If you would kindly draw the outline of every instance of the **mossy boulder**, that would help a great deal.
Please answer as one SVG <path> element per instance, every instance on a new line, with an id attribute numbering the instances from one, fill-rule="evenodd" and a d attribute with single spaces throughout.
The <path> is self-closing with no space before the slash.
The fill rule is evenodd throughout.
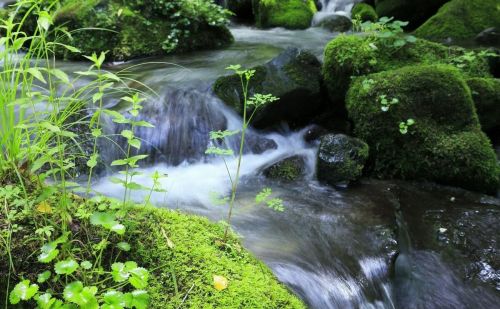
<path id="1" fill-rule="evenodd" d="M 253 9 L 257 26 L 262 28 L 281 27 L 289 29 L 305 29 L 310 26 L 314 15 L 317 11 L 315 3 L 313 0 L 253 0 Z"/>
<path id="2" fill-rule="evenodd" d="M 423 24 L 426 20 L 434 15 L 442 5 L 450 0 L 420 0 L 416 1 L 412 0 L 375 0 L 376 13 L 381 17 L 385 16 L 390 17 L 394 17 L 395 19 L 409 22 L 408 29 L 414 29 Z"/>
<path id="3" fill-rule="evenodd" d="M 420 37 L 431 40 L 441 42 L 447 42 L 451 41 L 456 42 L 473 39 L 478 34 L 484 30 L 491 27 L 500 28 L 500 6 L 497 0 L 453 0 L 443 6 L 439 11 L 416 30 L 415 34 Z"/>
<path id="4" fill-rule="evenodd" d="M 489 140 L 481 130 L 470 91 L 460 72 L 456 68 L 445 65 L 416 65 L 357 78 L 352 85 L 347 96 L 347 108 L 349 116 L 354 123 L 356 135 L 366 141 L 370 147 L 370 158 L 366 171 L 373 176 L 384 178 L 392 178 L 426 180 L 496 195 L 499 184 L 499 169 L 496 156 Z M 383 108 L 381 96 L 385 96 L 390 101 L 398 99 L 388 110 Z M 410 124 L 410 119 L 414 122 L 405 131 L 401 124 Z M 373 81 L 368 88 L 366 85 L 366 78 Z"/>
<path id="5" fill-rule="evenodd" d="M 292 48 L 286 50 L 268 63 L 254 68 L 255 74 L 252 78 L 249 85 L 249 97 L 256 93 L 265 94 L 272 94 L 280 99 L 257 110 L 252 123 L 256 128 L 268 128 L 283 121 L 287 122 L 293 127 L 303 125 L 322 108 L 320 63 L 316 57 L 308 52 Z M 215 94 L 225 103 L 241 114 L 243 113 L 243 93 L 240 78 L 235 74 L 218 78 L 213 87 Z"/>
<path id="6" fill-rule="evenodd" d="M 233 41 L 233 37 L 226 26 L 227 14 L 221 7 L 215 4 L 210 0 L 203 0 L 194 2 L 166 0 L 153 0 L 146 3 L 141 0 L 126 1 L 122 0 L 93 0 L 89 1 L 63 0 L 52 7 L 54 24 L 72 32 L 71 39 L 64 35 L 59 38 L 60 42 L 73 46 L 81 50 L 81 54 L 86 55 L 108 51 L 107 60 L 124 60 L 141 57 L 204 49 L 219 48 L 227 45 Z M 55 51 L 59 56 L 69 58 L 80 58 L 61 47 Z M 27 32 L 31 33 L 35 30 L 36 24 L 33 20 L 28 20 L 25 26 Z"/>
<path id="7" fill-rule="evenodd" d="M 473 100 L 475 104 L 478 116 L 483 130 L 487 132 L 500 126 L 500 79 L 488 78 L 474 78 L 466 80 L 471 91 Z"/>
<path id="8" fill-rule="evenodd" d="M 342 35 L 329 42 L 325 49 L 322 73 L 329 96 L 335 108 L 343 111 L 345 95 L 353 76 L 358 76 L 399 68 L 403 66 L 421 64 L 445 64 L 456 63 L 460 65 L 460 69 L 467 77 L 491 77 L 488 59 L 484 57 L 476 56 L 470 62 L 458 63 L 457 59 L 469 52 L 465 49 L 456 47 L 447 47 L 443 45 L 425 40 L 418 40 L 414 43 L 408 44 L 401 48 L 397 49 L 379 42 L 374 42 L 369 38 L 356 35 Z"/>
<path id="9" fill-rule="evenodd" d="M 351 11 L 351 16 L 354 18 L 358 18 L 362 21 L 364 22 L 366 21 L 370 21 L 374 22 L 378 20 L 378 15 L 374 8 L 370 5 L 366 3 L 358 3 L 353 6 L 353 7 Z"/>
<path id="10" fill-rule="evenodd" d="M 291 182 L 299 180 L 303 178 L 305 174 L 306 170 L 306 162 L 304 157 L 299 155 L 295 155 L 281 160 L 264 169 L 263 173 L 266 177 L 270 179 L 277 180 L 285 182 Z"/>
<path id="11" fill-rule="evenodd" d="M 131 207 L 127 211 L 126 219 L 121 220 L 127 229 L 126 239 L 116 236 L 89 224 L 88 220 L 73 218 L 71 237 L 74 241 L 73 247 L 77 249 L 80 244 L 96 244 L 105 239 L 113 243 L 125 240 L 131 245 L 131 251 L 120 253 L 118 261 L 134 260 L 139 265 L 148 269 L 150 274 L 146 290 L 150 298 L 149 308 L 210 308 L 305 308 L 304 304 L 276 279 L 268 268 L 242 247 L 237 237 L 232 234 L 224 241 L 224 226 L 210 222 L 205 218 L 164 209 Z M 47 219 L 47 214 L 38 213 L 33 209 L 31 214 L 26 212 L 23 221 L 17 222 L 19 228 L 12 236 L 11 250 L 16 274 L 12 274 L 11 290 L 20 277 L 36 282 L 38 274 L 54 265 L 40 264 L 37 260 L 38 252 L 44 241 L 41 237 L 33 237 L 37 228 L 36 223 Z M 8 255 L 2 242 L 0 250 L 0 307 L 5 307 L 5 294 L 9 269 Z M 228 287 L 220 292 L 214 288 L 214 275 L 222 276 L 228 279 Z M 82 213 L 89 213 L 88 205 L 81 199 L 76 199 L 77 204 L 71 204 L 71 211 Z M 0 214 L 0 233 L 7 233 L 6 217 Z M 103 267 L 110 267 L 106 260 L 114 246 L 108 246 L 103 255 Z M 60 291 L 55 285 L 39 284 L 42 290 L 50 288 Z M 36 308 L 34 303 L 25 303 L 25 308 Z M 4 201 L 13 207 L 12 201 Z M 83 256 L 91 253 L 81 252 Z M 33 191 L 33 199 L 37 198 Z"/>
<path id="12" fill-rule="evenodd" d="M 305 308 L 304 304 L 279 283 L 268 268 L 242 247 L 236 237 L 232 236 L 226 244 L 222 243 L 224 227 L 212 223 L 204 218 L 161 209 L 151 209 L 133 214 L 135 225 L 132 231 L 135 235 L 133 246 L 136 250 L 133 257 L 152 269 L 168 263 L 165 267 L 154 272 L 150 281 L 149 291 L 152 299 L 152 308 L 177 308 L 181 305 L 189 308 Z M 213 275 L 223 276 L 228 279 L 228 288 L 220 292 L 214 289 Z M 172 272 L 174 272 L 179 289 L 178 293 L 172 283 Z M 189 290 L 189 296 L 183 301 Z M 173 244 L 173 249 L 168 240 Z"/>
<path id="13" fill-rule="evenodd" d="M 358 179 L 362 175 L 363 169 L 369 154 L 369 146 L 362 140 L 341 134 L 328 134 L 321 137 L 318 153 L 318 157 L 316 169 L 318 180 L 325 182 L 331 185 L 341 185 L 348 184 Z"/>

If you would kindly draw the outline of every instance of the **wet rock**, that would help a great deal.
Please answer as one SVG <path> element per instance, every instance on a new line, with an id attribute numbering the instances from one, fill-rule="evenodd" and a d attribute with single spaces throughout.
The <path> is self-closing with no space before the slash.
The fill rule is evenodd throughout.
<path id="1" fill-rule="evenodd" d="M 293 48 L 286 50 L 268 63 L 254 68 L 255 74 L 252 78 L 249 85 L 249 95 L 251 96 L 256 93 L 265 94 L 272 94 L 280 99 L 264 106 L 257 111 L 252 121 L 253 126 L 259 128 L 268 128 L 285 121 L 292 127 L 297 127 L 305 124 L 322 109 L 320 62 L 316 57 L 308 52 Z M 215 82 L 213 89 L 216 95 L 224 102 L 235 109 L 238 113 L 243 114 L 243 93 L 239 76 L 235 75 L 221 77 Z"/>
<path id="2" fill-rule="evenodd" d="M 475 41 L 479 44 L 487 46 L 500 46 L 500 30 L 494 27 L 493 27 L 486 29 L 478 34 L 475 38 Z"/>
<path id="3" fill-rule="evenodd" d="M 318 125 L 312 125 L 304 132 L 304 136 L 303 137 L 306 142 L 311 143 L 316 141 L 322 136 L 327 134 L 328 130 Z"/>
<path id="4" fill-rule="evenodd" d="M 306 161 L 304 157 L 299 155 L 295 155 L 284 159 L 266 168 L 263 173 L 268 179 L 278 180 L 286 182 L 291 182 L 296 181 L 302 179 L 305 175 L 306 170 L 305 165 L 306 165 Z"/>
<path id="5" fill-rule="evenodd" d="M 500 241 L 500 226 L 497 221 L 500 216 L 500 200 L 454 188 L 445 188 L 429 184 L 415 185 L 404 184 L 399 187 L 397 193 L 405 223 L 405 228 L 411 241 L 413 251 L 433 251 L 439 253 L 446 264 L 460 277 L 465 280 L 488 285 L 496 290 L 500 290 L 500 251 L 498 245 Z"/>
<path id="6" fill-rule="evenodd" d="M 248 147 L 250 152 L 254 154 L 261 154 L 269 150 L 274 150 L 278 148 L 277 144 L 274 140 L 257 135 L 252 134 L 248 136 L 247 136 L 245 141 L 245 145 Z"/>
<path id="7" fill-rule="evenodd" d="M 338 14 L 331 14 L 333 15 L 328 15 L 316 22 L 315 26 L 324 28 L 330 30 L 328 31 L 337 32 L 345 32 L 350 30 L 352 26 L 352 23 L 350 19 L 346 16 Z"/>
<path id="8" fill-rule="evenodd" d="M 329 134 L 322 137 L 318 153 L 317 170 L 317 175 L 318 179 L 332 185 L 347 184 L 358 179 L 362 174 L 363 168 L 368 156 L 369 148 L 367 144 L 360 139 L 354 138 L 341 134 Z"/>

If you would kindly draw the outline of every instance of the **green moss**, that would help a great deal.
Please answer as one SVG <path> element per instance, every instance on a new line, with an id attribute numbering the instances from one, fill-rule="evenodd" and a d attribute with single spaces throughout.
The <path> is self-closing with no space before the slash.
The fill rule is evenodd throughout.
<path id="1" fill-rule="evenodd" d="M 264 174 L 267 178 L 289 182 L 296 181 L 300 179 L 304 175 L 305 169 L 305 161 L 303 157 L 299 156 L 292 156 L 281 161 L 271 166 L 264 170 Z"/>
<path id="2" fill-rule="evenodd" d="M 436 65 L 438 66 L 411 66 L 361 77 L 356 79 L 350 89 L 347 98 L 347 109 L 355 127 L 355 133 L 369 144 L 371 150 L 368 171 L 372 175 L 383 178 L 393 178 L 429 180 L 488 193 L 496 193 L 499 183 L 499 171 L 496 157 L 489 140 L 481 131 L 479 123 L 469 89 L 458 70 L 450 66 Z M 382 111 L 379 97 L 384 94 L 388 99 L 397 98 L 399 103 L 391 106 L 388 112 Z M 411 118 L 415 120 L 415 125 L 411 126 L 408 134 L 400 134 L 399 124 Z M 362 82 L 366 79 L 374 80 L 372 86 L 364 87 Z"/>
<path id="3" fill-rule="evenodd" d="M 426 64 L 446 64 L 455 63 L 457 58 L 468 52 L 464 48 L 450 47 L 424 40 L 419 40 L 415 43 L 406 45 L 402 48 L 396 49 L 377 43 L 373 44 L 370 38 L 352 35 L 342 35 L 329 42 L 325 49 L 322 72 L 329 95 L 337 108 L 342 109 L 346 92 L 353 76 L 357 76 L 394 69 L 409 65 Z M 487 58 L 477 56 L 471 61 L 460 66 L 460 70 L 468 77 L 491 77 Z"/>
<path id="4" fill-rule="evenodd" d="M 354 17 L 358 18 L 364 22 L 365 21 L 372 21 L 374 22 L 378 20 L 378 15 L 375 10 L 371 5 L 364 3 L 358 3 L 353 6 L 353 7 L 351 11 L 351 15 Z"/>
<path id="5" fill-rule="evenodd" d="M 151 274 L 147 290 L 152 301 L 148 308 L 194 308 L 305 308 L 304 304 L 281 284 L 276 279 L 269 269 L 241 246 L 240 242 L 232 233 L 223 244 L 224 227 L 210 222 L 204 218 L 169 210 L 134 206 L 126 210 L 127 216 L 121 221 L 126 227 L 127 231 L 126 235 L 132 249 L 127 253 L 120 254 L 119 261 L 134 260 L 140 265 L 148 268 Z M 36 255 L 42 243 L 39 237 L 34 237 L 37 222 L 45 222 L 47 214 L 36 213 L 32 205 L 27 205 L 23 212 L 24 218 L 16 222 L 21 228 L 13 234 L 12 251 L 17 276 L 11 276 L 14 283 L 19 276 L 36 282 L 37 274 L 47 269 L 47 265 L 37 262 Z M 84 260 L 88 250 L 82 250 L 81 244 L 96 243 L 108 236 L 111 244 L 124 240 L 120 237 L 90 225 L 88 221 L 73 217 L 72 228 L 73 252 Z M 6 251 L 0 243 L 0 306 L 4 308 L 6 281 L 9 265 Z M 70 209 L 71 213 L 90 213 L 98 206 L 103 206 L 106 202 L 97 205 L 86 203 L 83 199 L 74 197 Z M 213 275 L 223 276 L 228 279 L 228 288 L 219 292 L 214 288 Z M 103 267 L 108 268 L 113 261 L 105 261 L 114 246 L 110 246 L 104 253 Z M 0 212 L 0 233 L 5 232 L 5 218 Z M 30 199 L 35 200 L 40 193 L 35 189 L 30 192 Z M 41 289 L 49 288 L 48 284 L 40 284 Z M 57 291 L 62 287 L 51 286 Z M 16 201 L 21 209 L 24 205 Z M 26 307 L 35 308 L 32 303 Z M 89 256 L 90 261 L 95 257 Z"/>
<path id="6" fill-rule="evenodd" d="M 151 0 L 146 6 L 142 0 L 133 1 L 113 0 L 95 0 L 87 1 L 63 0 L 55 7 L 54 16 L 54 26 L 60 26 L 72 32 L 72 39 L 65 36 L 60 37 L 58 41 L 79 48 L 84 55 L 109 51 L 107 55 L 108 60 L 125 60 L 134 58 L 204 49 L 217 48 L 228 45 L 234 40 L 224 22 L 226 16 L 224 12 L 210 0 L 204 0 L 193 2 Z M 55 52 L 62 58 L 76 58 L 81 57 L 70 53 L 62 47 Z M 36 24 L 32 18 L 27 20 L 24 28 L 29 34 L 34 31 Z"/>
<path id="7" fill-rule="evenodd" d="M 241 247 L 240 242 L 232 236 L 226 245 L 222 245 L 223 226 L 210 223 L 207 219 L 194 216 L 188 216 L 177 212 L 159 209 L 136 212 L 133 216 L 136 226 L 133 231 L 136 251 L 133 256 L 151 268 L 164 265 L 153 273 L 149 290 L 152 297 L 152 308 L 177 308 L 182 302 L 184 296 L 189 295 L 182 306 L 186 308 L 304 308 L 303 304 L 278 282 L 266 266 Z M 213 288 L 213 275 L 222 275 L 230 281 L 227 290 L 219 292 Z M 177 293 L 172 282 L 174 274 L 179 290 Z M 170 248 L 166 236 L 174 243 L 174 248 Z"/>
<path id="8" fill-rule="evenodd" d="M 500 28 L 500 6 L 497 0 L 452 0 L 441 8 L 438 13 L 427 21 L 415 31 L 415 34 L 420 37 L 435 41 L 444 41 L 450 38 L 457 41 L 471 39 L 486 28 L 493 27 Z"/>
<path id="9" fill-rule="evenodd" d="M 473 78 L 467 80 L 467 83 L 470 88 L 480 121 L 483 130 L 488 131 L 500 126 L 500 79 L 486 78 Z"/>
<path id="10" fill-rule="evenodd" d="M 258 27 L 266 28 L 273 27 L 284 27 L 290 29 L 303 29 L 308 28 L 311 24 L 312 19 L 317 10 L 313 0 L 254 0 L 254 11 L 256 19 L 256 23 Z"/>

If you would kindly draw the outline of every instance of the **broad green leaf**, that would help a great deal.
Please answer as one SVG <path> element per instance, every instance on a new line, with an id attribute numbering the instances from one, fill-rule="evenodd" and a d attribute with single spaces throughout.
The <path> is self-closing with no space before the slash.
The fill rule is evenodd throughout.
<path id="1" fill-rule="evenodd" d="M 57 248 L 57 243 L 53 242 L 52 242 L 42 246 L 41 250 L 41 254 L 38 257 L 38 261 L 42 263 L 48 263 L 55 259 L 59 253 L 59 251 Z"/>
<path id="2" fill-rule="evenodd" d="M 90 270 L 92 267 L 92 263 L 89 261 L 86 260 L 82 262 L 81 261 L 80 265 L 83 269 L 88 270 Z"/>
<path id="3" fill-rule="evenodd" d="M 51 272 L 48 270 L 42 273 L 38 274 L 37 281 L 39 283 L 43 283 L 49 279 L 51 275 Z"/>
<path id="4" fill-rule="evenodd" d="M 37 293 L 39 288 L 37 284 L 31 284 L 30 286 L 30 280 L 23 280 L 17 284 L 11 292 L 9 298 L 11 304 L 17 304 L 22 300 L 29 300 L 34 297 L 36 293 Z"/>
<path id="5" fill-rule="evenodd" d="M 72 259 L 67 259 L 69 260 L 60 261 L 56 263 L 54 269 L 57 275 L 58 274 L 69 275 L 76 271 L 77 270 L 79 266 L 77 262 L 76 261 Z"/>
<path id="6" fill-rule="evenodd" d="M 133 306 L 137 309 L 146 309 L 148 308 L 149 300 L 149 296 L 147 292 L 143 290 L 136 290 L 131 293 L 127 293 L 123 295 L 126 301 L 128 307 L 132 308 Z"/>
<path id="7" fill-rule="evenodd" d="M 82 282 L 76 281 L 71 283 L 66 286 L 63 292 L 64 299 L 72 303 L 79 305 L 81 309 L 98 309 L 99 307 L 95 294 L 97 293 L 97 287 L 84 287 Z"/>
<path id="8" fill-rule="evenodd" d="M 52 18 L 50 14 L 46 11 L 41 11 L 37 14 L 39 15 L 37 21 L 38 26 L 46 31 L 48 31 L 48 30 L 52 24 Z"/>
<path id="9" fill-rule="evenodd" d="M 108 229 L 111 229 L 117 222 L 115 219 L 115 215 L 111 213 L 107 212 L 94 212 L 90 218 L 90 223 L 93 225 L 97 225 L 102 226 Z"/>
<path id="10" fill-rule="evenodd" d="M 70 82 L 67 74 L 61 70 L 59 69 L 51 69 L 50 72 L 53 75 L 61 81 L 66 84 L 69 84 Z"/>
<path id="11" fill-rule="evenodd" d="M 119 235 L 124 235 L 125 233 L 125 226 L 121 224 L 117 223 L 118 224 L 114 224 L 110 229 L 112 231 L 118 234 Z"/>
<path id="12" fill-rule="evenodd" d="M 143 289 L 147 287 L 147 283 L 149 278 L 149 273 L 145 268 L 139 267 L 137 267 L 129 270 L 131 275 L 129 278 L 129 283 L 133 286 L 138 289 Z"/>
<path id="13" fill-rule="evenodd" d="M 129 243 L 125 242 L 120 242 L 116 245 L 120 250 L 125 251 L 130 251 L 131 247 Z"/>
<path id="14" fill-rule="evenodd" d="M 34 67 L 32 68 L 28 68 L 26 71 L 32 75 L 34 77 L 40 81 L 44 83 L 46 83 L 46 81 L 43 76 L 41 72 L 38 68 L 34 68 Z"/>
<path id="15" fill-rule="evenodd" d="M 113 263 L 111 267 L 112 271 L 111 273 L 114 281 L 117 282 L 123 282 L 127 280 L 129 278 L 130 274 L 126 269 L 125 264 L 121 263 Z"/>

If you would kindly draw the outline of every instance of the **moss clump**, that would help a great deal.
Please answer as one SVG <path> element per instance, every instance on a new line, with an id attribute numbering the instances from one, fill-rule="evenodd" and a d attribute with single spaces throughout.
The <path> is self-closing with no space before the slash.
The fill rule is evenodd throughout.
<path id="1" fill-rule="evenodd" d="M 304 304 L 278 282 L 267 267 L 244 249 L 235 237 L 230 238 L 224 246 L 221 241 L 224 233 L 224 227 L 211 223 L 207 219 L 162 209 L 150 209 L 146 211 L 138 211 L 132 215 L 135 224 L 133 228 L 135 247 L 134 258 L 141 261 L 147 266 L 153 268 L 166 265 L 153 273 L 149 289 L 152 299 L 152 308 L 177 308 L 182 302 L 183 296 L 188 295 L 183 305 L 187 308 L 304 308 Z M 222 275 L 230 281 L 227 290 L 219 292 L 213 288 L 213 275 Z M 177 293 L 172 282 L 174 273 L 179 290 Z M 166 237 L 175 245 L 172 249 L 169 245 Z"/>
<path id="2" fill-rule="evenodd" d="M 370 21 L 374 22 L 378 20 L 378 15 L 375 10 L 371 5 L 364 3 L 358 3 L 353 6 L 353 7 L 351 11 L 351 15 L 356 18 L 358 18 L 362 21 Z"/>
<path id="3" fill-rule="evenodd" d="M 253 5 L 257 27 L 267 28 L 274 27 L 283 27 L 289 29 L 307 29 L 311 24 L 312 19 L 317 10 L 313 0 L 255 0 Z"/>
<path id="4" fill-rule="evenodd" d="M 323 77 L 330 97 L 338 109 L 342 109 L 346 92 L 353 76 L 357 76 L 399 68 L 404 66 L 422 64 L 450 64 L 457 63 L 457 59 L 468 52 L 464 48 L 450 47 L 424 40 L 419 40 L 412 44 L 407 44 L 403 48 L 397 49 L 379 42 L 375 42 L 370 38 L 352 35 L 341 35 L 333 40 L 326 46 L 324 56 L 324 64 L 322 70 Z M 490 77 L 488 60 L 484 57 L 476 56 L 470 62 L 464 63 L 460 62 L 460 69 L 467 77 Z M 377 48 L 373 47 L 374 43 Z"/>
<path id="5" fill-rule="evenodd" d="M 58 39 L 64 43 L 80 49 L 83 55 L 108 51 L 107 60 L 125 60 L 133 58 L 204 49 L 217 48 L 227 45 L 232 42 L 233 38 L 226 26 L 227 16 L 223 9 L 216 5 L 211 0 L 191 1 L 156 0 L 148 1 L 148 6 L 141 0 L 128 1 L 118 0 L 95 0 L 87 1 L 63 0 L 53 7 L 54 13 L 54 26 L 60 26 L 72 32 L 72 38 L 63 36 Z M 37 25 L 31 17 L 24 26 L 26 32 L 33 33 Z M 62 48 L 56 51 L 59 56 L 67 58 L 79 57 Z"/>
<path id="6" fill-rule="evenodd" d="M 350 89 L 347 98 L 347 109 L 355 127 L 355 133 L 369 144 L 371 150 L 368 171 L 372 175 L 383 178 L 392 178 L 428 180 L 492 194 L 496 193 L 499 183 L 499 169 L 496 156 L 488 139 L 481 131 L 469 89 L 458 70 L 450 66 L 436 65 L 434 66 L 411 66 L 357 78 Z M 379 99 L 383 94 L 389 99 L 396 98 L 399 102 L 384 112 Z M 406 134 L 401 134 L 399 124 L 413 118 L 415 123 Z M 374 80 L 370 87 L 362 86 L 365 79 Z"/>
<path id="7" fill-rule="evenodd" d="M 304 304 L 279 283 L 269 269 L 243 248 L 237 238 L 231 234 L 223 244 L 224 227 L 210 222 L 204 218 L 164 209 L 129 206 L 124 212 L 128 215 L 120 221 L 127 227 L 126 240 L 131 246 L 131 251 L 120 253 L 118 261 L 133 260 L 150 271 L 147 290 L 151 300 L 148 308 L 177 308 L 181 305 L 186 308 L 305 308 Z M 12 235 L 12 253 L 16 275 L 11 278 L 11 290 L 20 276 L 36 283 L 37 274 L 52 266 L 39 263 L 37 257 L 40 248 L 44 242 L 40 237 L 35 237 L 35 231 L 45 220 L 56 220 L 56 214 L 37 213 L 35 200 L 42 193 L 33 188 L 28 199 L 20 198 L 14 199 L 15 194 L 2 202 L 12 207 L 18 207 L 19 211 L 13 212 L 18 228 Z M 109 242 L 114 244 L 125 239 L 89 224 L 88 219 L 82 219 L 81 215 L 90 214 L 99 207 L 106 207 L 107 200 L 103 199 L 97 204 L 73 196 L 68 209 L 74 214 L 71 226 L 72 251 L 83 259 L 94 260 L 88 249 L 110 235 Z M 0 248 L 0 304 L 4 308 L 5 294 L 9 265 L 7 252 L 2 241 Z M 218 292 L 214 287 L 213 275 L 223 276 L 229 280 L 227 289 Z M 114 261 L 106 261 L 115 246 L 108 246 L 103 255 L 103 267 L 107 270 Z M 8 233 L 6 216 L 0 212 L 0 235 L 4 236 Z M 40 288 L 44 290 L 50 285 L 40 283 Z M 9 193 L 17 191 L 21 195 L 21 189 L 10 189 Z M 51 286 L 57 292 L 60 287 Z M 35 308 L 32 303 L 26 307 Z"/>
<path id="8" fill-rule="evenodd" d="M 500 126 L 500 79 L 486 78 L 473 78 L 466 81 L 471 90 L 472 95 L 476 108 L 483 131 L 489 131 Z"/>
<path id="9" fill-rule="evenodd" d="M 393 17 L 398 20 L 406 21 L 410 22 L 407 29 L 411 30 L 416 28 L 423 23 L 430 17 L 434 15 L 443 4 L 450 0 L 420 0 L 416 1 L 412 0 L 375 0 L 375 5 L 378 16 L 383 17 L 381 16 Z"/>
<path id="10" fill-rule="evenodd" d="M 497 0 L 452 0 L 441 8 L 438 12 L 415 31 L 415 34 L 420 37 L 435 41 L 445 41 L 450 38 L 456 41 L 472 39 L 479 33 L 487 28 L 493 27 L 500 28 L 500 6 Z"/>

